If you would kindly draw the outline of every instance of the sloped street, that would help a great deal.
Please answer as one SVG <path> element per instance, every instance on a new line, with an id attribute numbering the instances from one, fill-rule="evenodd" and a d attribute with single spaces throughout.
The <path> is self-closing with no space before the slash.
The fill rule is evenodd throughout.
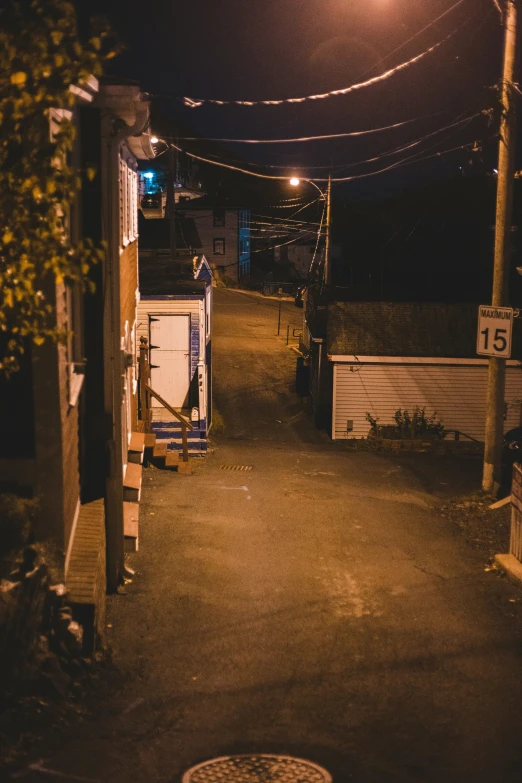
<path id="1" fill-rule="evenodd" d="M 125 783 L 179 783 L 184 770 L 203 760 L 233 753 L 281 753 L 309 759 L 328 769 L 336 783 L 461 783 L 519 783 L 522 760 L 522 590 L 486 569 L 483 557 L 459 536 L 454 526 L 436 511 L 443 495 L 467 480 L 477 466 L 464 466 L 465 479 L 449 461 L 430 473 L 430 463 L 419 454 L 415 461 L 346 450 L 313 428 L 300 399 L 292 391 L 296 355 L 276 336 L 278 301 L 242 292 L 216 289 L 213 353 L 215 402 L 224 420 L 224 432 L 213 442 L 213 451 L 191 476 L 147 469 L 140 521 L 140 551 L 129 559 L 137 574 L 123 595 L 111 597 L 108 636 L 120 682 L 110 697 L 65 736 L 41 753 L 46 771 L 23 768 L 19 778 L 31 783 L 55 779 Z M 282 324 L 299 321 L 301 312 L 289 301 L 282 305 Z"/>

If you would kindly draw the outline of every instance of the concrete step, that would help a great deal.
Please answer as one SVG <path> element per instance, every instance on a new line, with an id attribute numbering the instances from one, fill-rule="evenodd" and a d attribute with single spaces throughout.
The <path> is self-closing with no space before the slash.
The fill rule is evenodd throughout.
<path id="1" fill-rule="evenodd" d="M 139 502 L 141 496 L 142 476 L 142 466 L 140 465 L 129 462 L 126 467 L 125 475 L 123 483 L 124 494 L 124 501 L 131 502 Z"/>
<path id="2" fill-rule="evenodd" d="M 145 433 L 145 448 L 154 448 L 154 446 L 156 442 L 156 435 L 153 433 Z"/>
<path id="3" fill-rule="evenodd" d="M 132 432 L 129 443 L 129 451 L 137 451 L 141 452 L 144 450 L 145 446 L 146 437 L 145 433 L 136 432 Z"/>
<path id="4" fill-rule="evenodd" d="M 159 459 L 166 458 L 167 454 L 167 449 L 168 445 L 166 441 L 161 442 L 157 441 L 156 442 L 153 448 L 153 457 Z"/>
<path id="5" fill-rule="evenodd" d="M 165 459 L 165 467 L 177 467 L 180 461 L 181 457 L 179 452 L 171 450 L 168 450 Z"/>
<path id="6" fill-rule="evenodd" d="M 133 432 L 131 435 L 128 450 L 128 461 L 137 464 L 142 464 L 143 462 L 145 446 L 145 433 Z"/>

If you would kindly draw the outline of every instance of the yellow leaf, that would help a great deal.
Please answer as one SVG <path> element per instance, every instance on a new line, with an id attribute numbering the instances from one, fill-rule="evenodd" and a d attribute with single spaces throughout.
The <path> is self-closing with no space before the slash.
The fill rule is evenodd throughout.
<path id="1" fill-rule="evenodd" d="M 9 230 L 6 230 L 3 235 L 2 240 L 5 245 L 9 244 L 13 239 L 14 237 L 13 233 Z"/>
<path id="2" fill-rule="evenodd" d="M 88 180 L 92 182 L 96 176 L 97 171 L 96 167 L 90 166 L 86 168 L 86 175 Z"/>
<path id="3" fill-rule="evenodd" d="M 10 79 L 11 84 L 19 86 L 23 86 L 27 79 L 27 73 L 20 71 L 11 74 Z"/>

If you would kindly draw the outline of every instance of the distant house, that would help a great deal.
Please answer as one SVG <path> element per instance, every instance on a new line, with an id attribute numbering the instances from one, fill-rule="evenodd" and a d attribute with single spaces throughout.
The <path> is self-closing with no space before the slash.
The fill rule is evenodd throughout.
<path id="1" fill-rule="evenodd" d="M 366 419 L 367 412 L 384 424 L 392 422 L 393 415 L 399 408 L 411 411 L 416 407 L 425 408 L 428 415 L 435 413 L 448 430 L 456 430 L 481 442 L 484 438 L 488 360 L 475 354 L 478 305 L 466 304 L 379 302 L 327 302 L 308 308 L 305 336 L 308 346 L 310 370 L 310 392 L 317 423 L 331 429 L 332 439 L 365 438 L 371 426 Z M 505 430 L 519 426 L 522 400 L 522 372 L 519 360 L 509 360 L 507 366 Z M 517 323 L 514 356 L 521 356 L 522 336 Z"/>
<path id="2" fill-rule="evenodd" d="M 197 250 L 205 255 L 217 279 L 236 284 L 248 279 L 250 275 L 251 247 L 250 210 L 212 207 L 203 203 L 207 199 L 197 199 L 189 202 L 181 200 L 177 206 L 177 218 L 191 218 L 195 223 L 201 244 Z"/>
<path id="3" fill-rule="evenodd" d="M 316 252 L 316 241 L 311 241 L 301 244 L 293 243 L 274 248 L 274 262 L 275 268 L 274 273 L 275 279 L 280 280 L 288 280 L 287 279 L 303 281 L 308 278 Z"/>

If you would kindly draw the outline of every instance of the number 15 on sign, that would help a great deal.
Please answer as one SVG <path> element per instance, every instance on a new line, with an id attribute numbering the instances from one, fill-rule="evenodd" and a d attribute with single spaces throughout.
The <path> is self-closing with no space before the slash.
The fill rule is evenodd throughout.
<path id="1" fill-rule="evenodd" d="M 488 306 L 480 305 L 479 310 L 477 341 L 477 354 L 502 358 L 510 358 L 511 354 L 513 318 L 513 308 Z"/>

